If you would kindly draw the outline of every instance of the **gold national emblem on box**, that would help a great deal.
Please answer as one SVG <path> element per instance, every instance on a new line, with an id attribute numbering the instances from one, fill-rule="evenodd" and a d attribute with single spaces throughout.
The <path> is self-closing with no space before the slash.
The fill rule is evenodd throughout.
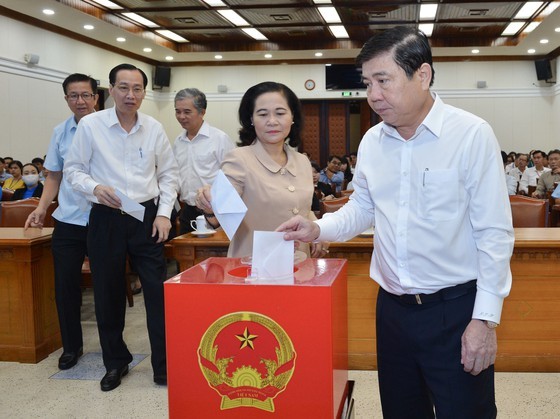
<path id="1" fill-rule="evenodd" d="M 236 312 L 224 316 L 216 320 L 203 335 L 198 350 L 199 364 L 203 374 L 209 385 L 222 396 L 221 410 L 240 407 L 253 407 L 271 412 L 275 411 L 273 399 L 287 387 L 295 368 L 296 353 L 289 337 L 280 325 L 270 318 L 261 314 L 252 312 Z"/>

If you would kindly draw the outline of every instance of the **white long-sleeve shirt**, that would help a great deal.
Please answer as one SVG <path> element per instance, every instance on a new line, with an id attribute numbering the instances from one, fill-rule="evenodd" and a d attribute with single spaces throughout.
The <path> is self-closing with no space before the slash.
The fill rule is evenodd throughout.
<path id="1" fill-rule="evenodd" d="M 504 298 L 508 295 L 511 285 L 509 262 L 513 249 L 514 237 L 510 207 L 499 146 L 491 128 L 486 122 L 471 114 L 443 103 L 435 94 L 435 101 L 431 110 L 412 138 L 404 140 L 394 128 L 382 122 L 371 128 L 365 135 L 358 150 L 358 161 L 353 179 L 354 192 L 348 204 L 331 216 L 317 221 L 321 229 L 319 240 L 334 241 L 349 240 L 375 223 L 374 247 L 369 275 L 387 291 L 397 295 L 435 292 L 441 289 L 477 279 L 477 295 L 472 317 L 499 323 Z"/>
<path id="2" fill-rule="evenodd" d="M 205 185 L 211 185 L 215 178 L 225 155 L 231 150 L 235 148 L 235 144 L 230 139 L 226 133 L 216 128 L 211 126 L 205 121 L 200 128 L 196 136 L 191 140 L 187 139 L 185 130 L 177 137 L 173 145 L 173 151 L 179 166 L 180 180 L 180 200 L 194 207 L 197 190 Z"/>
<path id="3" fill-rule="evenodd" d="M 550 168 L 545 167 L 541 170 L 537 170 L 535 166 L 530 168 L 526 168 L 521 177 L 519 181 L 519 191 L 524 191 L 522 192 L 528 193 L 528 186 L 537 186 L 538 180 L 542 174 L 551 170 Z"/>
<path id="4" fill-rule="evenodd" d="M 86 198 L 94 203 L 98 202 L 93 193 L 96 186 L 100 184 L 113 187 L 139 203 L 158 198 L 159 202 L 157 215 L 162 215 L 169 218 L 177 196 L 178 168 L 169 141 L 161 124 L 152 117 L 138 112 L 137 122 L 128 133 L 121 126 L 117 117 L 115 107 L 85 116 L 80 120 L 74 139 L 67 156 L 64 168 L 64 174 L 72 185 L 73 189 L 83 194 Z"/>

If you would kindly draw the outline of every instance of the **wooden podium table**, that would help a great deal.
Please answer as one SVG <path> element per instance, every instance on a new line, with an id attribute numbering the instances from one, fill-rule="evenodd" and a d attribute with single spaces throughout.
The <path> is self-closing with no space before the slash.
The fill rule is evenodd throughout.
<path id="1" fill-rule="evenodd" d="M 298 264 L 292 280 L 270 283 L 246 279 L 248 267 L 240 263 L 240 259 L 226 258 L 210 258 L 172 278 L 164 284 L 165 294 L 169 408 L 170 418 L 194 417 L 199 418 L 299 418 L 320 419 L 341 417 L 347 398 L 347 309 L 346 260 L 308 259 Z"/>
<path id="2" fill-rule="evenodd" d="M 54 293 L 54 274 L 51 247 L 52 228 L 37 229 L 33 228 L 26 231 L 22 228 L 0 228 L 0 361 L 16 361 L 30 363 L 36 363 L 45 358 L 55 350 L 61 347 L 61 342 Z"/>
<path id="3" fill-rule="evenodd" d="M 500 325 L 498 329 L 498 354 L 496 364 L 496 371 L 549 371 L 560 372 L 560 228 L 516 228 L 515 233 L 515 245 L 511 263 L 513 283 L 510 295 L 505 301 Z M 373 238 L 358 236 L 346 242 L 331 243 L 329 257 L 348 259 L 348 338 L 349 368 L 360 370 L 376 369 L 375 309 L 378 286 L 369 276 L 369 269 L 373 247 Z M 174 254 L 183 270 L 211 256 L 222 256 L 226 254 L 229 241 L 221 230 L 211 238 L 197 238 L 189 234 L 173 239 Z"/>

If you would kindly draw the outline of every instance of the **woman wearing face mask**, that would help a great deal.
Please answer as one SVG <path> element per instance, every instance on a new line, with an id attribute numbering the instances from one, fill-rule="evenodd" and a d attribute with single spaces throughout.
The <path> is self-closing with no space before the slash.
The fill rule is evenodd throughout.
<path id="1" fill-rule="evenodd" d="M 16 190 L 25 187 L 22 177 L 23 165 L 19 160 L 15 160 L 10 163 L 9 167 L 9 171 L 12 177 L 7 179 L 4 183 L 3 188 L 5 189 Z"/>
<path id="2" fill-rule="evenodd" d="M 28 163 L 23 166 L 22 175 L 22 179 L 25 185 L 25 187 L 17 189 L 13 194 L 12 201 L 30 198 L 32 197 L 36 198 L 40 198 L 43 190 L 43 185 L 39 181 L 39 171 L 37 167 L 32 163 Z"/>

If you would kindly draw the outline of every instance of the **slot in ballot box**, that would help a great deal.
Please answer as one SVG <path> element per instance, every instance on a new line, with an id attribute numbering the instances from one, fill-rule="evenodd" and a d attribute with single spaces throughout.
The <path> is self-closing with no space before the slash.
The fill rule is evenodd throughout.
<path id="1" fill-rule="evenodd" d="M 248 278 L 250 267 L 235 258 L 210 258 L 165 282 L 165 302 L 169 406 L 170 418 L 301 418 L 312 419 L 339 418 L 348 403 L 347 304 L 346 259 L 308 259 L 294 266 L 294 279 L 288 283 L 266 283 Z"/>

